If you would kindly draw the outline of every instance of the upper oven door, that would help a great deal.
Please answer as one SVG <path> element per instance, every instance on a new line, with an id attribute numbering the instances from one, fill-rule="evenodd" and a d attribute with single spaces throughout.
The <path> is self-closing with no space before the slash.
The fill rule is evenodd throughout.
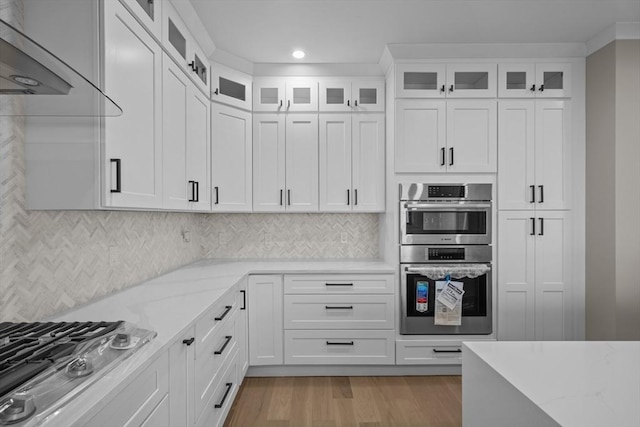
<path id="1" fill-rule="evenodd" d="M 491 244 L 491 202 L 475 203 L 456 202 L 434 203 L 403 201 L 400 205 L 401 244 Z"/>

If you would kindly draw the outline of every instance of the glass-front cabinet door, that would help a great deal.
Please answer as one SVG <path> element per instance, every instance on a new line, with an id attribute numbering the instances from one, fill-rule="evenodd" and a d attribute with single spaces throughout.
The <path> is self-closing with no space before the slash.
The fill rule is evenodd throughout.
<path id="1" fill-rule="evenodd" d="M 319 81 L 319 110 L 325 112 L 348 112 L 352 111 L 354 104 L 351 91 L 351 80 L 340 80 L 324 79 Z"/>
<path id="2" fill-rule="evenodd" d="M 294 78 L 287 78 L 286 80 L 285 95 L 286 93 L 285 107 L 287 112 L 307 112 L 318 111 L 318 79 Z"/>
<path id="3" fill-rule="evenodd" d="M 489 64 L 448 64 L 446 75 L 446 96 L 449 98 L 490 98 L 496 96 L 496 64 L 487 63 Z"/>
<path id="4" fill-rule="evenodd" d="M 247 110 L 251 110 L 252 102 L 252 82 L 250 76 L 218 64 L 212 64 L 211 71 L 211 100 Z"/>
<path id="5" fill-rule="evenodd" d="M 353 106 L 356 111 L 368 111 L 385 112 L 385 84 L 383 80 L 377 81 L 357 80 L 359 81 L 353 81 L 351 88 L 351 97 Z"/>
<path id="6" fill-rule="evenodd" d="M 253 84 L 253 112 L 281 112 L 285 111 L 285 80 L 278 78 L 255 78 Z"/>
<path id="7" fill-rule="evenodd" d="M 446 84 L 445 80 L 446 74 L 446 64 L 398 64 L 396 67 L 396 98 L 444 98 L 446 95 Z"/>
<path id="8" fill-rule="evenodd" d="M 161 39 L 162 29 L 162 7 L 165 2 L 157 0 L 124 0 L 123 2 L 127 8 L 131 11 L 146 28 L 159 39 Z"/>
<path id="9" fill-rule="evenodd" d="M 498 96 L 502 98 L 562 98 L 571 96 L 571 64 L 567 63 L 508 63 L 499 65 L 498 86 Z"/>

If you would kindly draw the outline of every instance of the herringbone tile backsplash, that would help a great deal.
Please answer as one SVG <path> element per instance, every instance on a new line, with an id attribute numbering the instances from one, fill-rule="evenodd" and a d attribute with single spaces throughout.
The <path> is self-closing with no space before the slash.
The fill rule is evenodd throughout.
<path id="1" fill-rule="evenodd" d="M 205 258 L 376 258 L 378 254 L 378 216 L 374 214 L 209 214 L 135 212 L 27 211 L 25 205 L 24 120 L 0 115 L 0 321 L 35 321 L 77 305 L 136 284 L 191 262 Z M 19 25 L 22 17 L 20 0 L 0 0 L 0 18 Z M 0 111 L 22 107 L 15 101 L 0 97 Z M 182 231 L 190 231 L 190 242 L 184 242 Z"/>

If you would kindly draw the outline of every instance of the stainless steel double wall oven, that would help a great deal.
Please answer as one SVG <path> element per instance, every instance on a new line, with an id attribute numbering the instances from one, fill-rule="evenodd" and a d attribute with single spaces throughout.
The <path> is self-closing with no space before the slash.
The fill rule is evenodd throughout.
<path id="1" fill-rule="evenodd" d="M 492 334 L 492 328 L 492 184 L 429 184 L 400 184 L 400 267 L 401 289 L 401 334 Z M 436 282 L 444 280 L 447 275 L 464 284 L 461 325 L 455 326 L 436 325 L 434 321 L 435 312 Z"/>

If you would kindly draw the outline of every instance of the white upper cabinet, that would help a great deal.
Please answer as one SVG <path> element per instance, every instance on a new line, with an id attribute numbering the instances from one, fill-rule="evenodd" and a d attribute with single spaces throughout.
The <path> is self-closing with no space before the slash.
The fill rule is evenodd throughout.
<path id="1" fill-rule="evenodd" d="M 312 212 L 318 210 L 318 114 L 297 114 L 286 116 L 286 187 L 287 191 L 286 198 L 286 211 Z"/>
<path id="2" fill-rule="evenodd" d="M 336 114 L 320 114 L 320 186 L 320 210 L 331 212 L 355 211 L 366 212 L 384 211 L 385 180 L 384 169 L 384 114 Z"/>
<path id="3" fill-rule="evenodd" d="M 159 40 L 161 40 L 162 28 L 163 5 L 168 2 L 163 1 L 148 0 L 121 0 L 124 4 L 145 27 Z"/>
<path id="4" fill-rule="evenodd" d="M 396 64 L 396 98 L 491 98 L 496 96 L 496 65 L 491 63 L 485 64 Z"/>
<path id="5" fill-rule="evenodd" d="M 163 209 L 210 211 L 209 160 L 209 101 L 175 63 L 172 59 L 165 55 L 163 59 L 163 172 Z"/>
<path id="6" fill-rule="evenodd" d="M 570 102 L 557 100 L 514 100 L 499 102 L 499 140 L 498 199 L 499 209 L 519 210 L 542 209 L 571 209 L 571 146 L 570 125 L 571 121 Z"/>
<path id="7" fill-rule="evenodd" d="M 345 79 L 332 79 L 329 78 L 320 80 L 319 96 L 320 100 L 319 109 L 322 112 L 384 112 L 384 81 L 380 80 L 371 80 L 361 79 L 357 80 Z"/>
<path id="8" fill-rule="evenodd" d="M 104 89 L 124 109 L 121 117 L 108 117 L 104 119 L 104 167 L 106 179 L 104 205 L 110 207 L 145 208 L 162 208 L 162 147 L 161 143 L 162 121 L 162 51 L 159 45 L 119 2 L 110 1 L 104 3 L 104 38 L 106 46 L 104 65 Z"/>
<path id="9" fill-rule="evenodd" d="M 253 102 L 253 112 L 313 112 L 318 111 L 318 80 L 305 78 L 285 78 L 259 77 L 254 79 L 253 88 L 254 95 Z"/>
<path id="10" fill-rule="evenodd" d="M 285 210 L 285 140 L 285 116 L 277 114 L 256 114 L 253 118 L 253 211 L 281 212 Z"/>
<path id="11" fill-rule="evenodd" d="M 446 172 L 496 172 L 497 150 L 497 132 L 496 128 L 497 114 L 496 102 L 492 100 L 397 100 L 396 108 L 395 172 L 413 173 Z"/>
<path id="12" fill-rule="evenodd" d="M 207 93 L 209 92 L 209 66 L 207 58 L 188 29 L 186 25 L 170 1 L 163 1 L 163 15 L 162 42 L 163 46 L 172 57 L 196 84 L 200 89 Z"/>
<path id="13" fill-rule="evenodd" d="M 217 211 L 246 212 L 252 211 L 252 166 L 251 113 L 227 106 L 213 103 L 211 108 L 212 114 L 212 161 L 213 196 L 212 210 Z"/>
<path id="14" fill-rule="evenodd" d="M 571 63 L 505 63 L 499 64 L 498 85 L 498 96 L 502 98 L 565 98 L 571 96 Z"/>
<path id="15" fill-rule="evenodd" d="M 251 111 L 252 103 L 252 81 L 250 76 L 222 65 L 218 64 L 212 64 L 211 69 L 211 100 L 246 110 Z"/>

